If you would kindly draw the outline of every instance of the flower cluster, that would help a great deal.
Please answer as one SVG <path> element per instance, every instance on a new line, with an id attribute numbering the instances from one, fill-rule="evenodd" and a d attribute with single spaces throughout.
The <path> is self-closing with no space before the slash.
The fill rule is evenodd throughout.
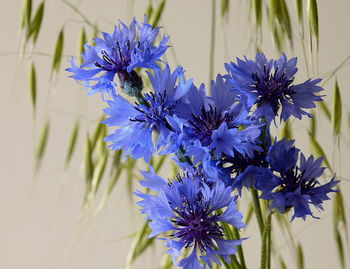
<path id="1" fill-rule="evenodd" d="M 236 200 L 243 197 L 242 192 L 243 188 L 260 192 L 260 198 L 268 201 L 271 212 L 285 213 L 293 209 L 292 219 L 301 218 L 305 220 L 308 215 L 314 217 L 312 206 L 322 210 L 322 205 L 338 183 L 334 177 L 327 183 L 323 184 L 317 179 L 323 175 L 322 158 L 315 159 L 311 156 L 307 159 L 294 145 L 294 141 L 284 139 L 271 142 L 270 127 L 277 117 L 284 121 L 291 117 L 301 119 L 303 115 L 312 116 L 306 110 L 315 107 L 315 101 L 323 101 L 318 93 L 323 90 L 318 84 L 320 79 L 308 80 L 300 84 L 294 84 L 294 77 L 297 73 L 296 58 L 288 59 L 284 53 L 278 60 L 268 60 L 263 53 L 257 53 L 255 60 L 237 59 L 237 63 L 226 64 L 227 74 L 217 76 L 210 84 L 210 95 L 202 83 L 198 88 L 191 79 L 185 80 L 183 67 L 178 67 L 172 71 L 167 63 L 160 65 L 161 57 L 167 49 L 167 38 L 163 37 L 158 45 L 154 45 L 159 30 L 146 23 L 140 24 L 133 20 L 129 27 L 121 23 L 112 34 L 103 33 L 103 39 L 96 38 L 94 47 L 86 45 L 82 64 L 79 68 L 71 60 L 72 77 L 90 89 L 90 94 L 97 92 L 108 93 L 103 99 L 109 106 L 103 110 L 108 117 L 103 123 L 115 129 L 105 138 L 112 150 L 123 150 L 124 157 L 143 158 L 148 164 L 153 154 L 171 154 L 174 160 L 184 172 L 167 181 L 157 175 L 150 165 L 149 172 L 142 172 L 144 179 L 141 184 L 148 192 L 134 192 L 141 199 L 138 203 L 152 230 L 151 235 L 164 239 L 175 264 L 186 269 L 212 267 L 213 263 L 219 264 L 223 261 L 230 263 L 231 256 L 236 254 L 237 246 L 242 243 L 242 239 L 229 237 L 229 231 L 243 228 L 242 215 L 236 209 Z M 117 73 L 122 92 L 118 92 L 114 78 Z M 143 92 L 145 78 L 149 80 L 150 91 Z M 142 69 L 146 69 L 147 76 L 142 75 Z"/>

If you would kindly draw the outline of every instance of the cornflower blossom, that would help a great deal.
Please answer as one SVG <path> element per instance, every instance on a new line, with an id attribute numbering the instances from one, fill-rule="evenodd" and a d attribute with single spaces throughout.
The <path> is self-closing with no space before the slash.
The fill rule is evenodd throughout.
<path id="1" fill-rule="evenodd" d="M 224 230 L 220 223 L 222 221 L 239 229 L 245 227 L 245 224 L 241 222 L 243 215 L 236 210 L 235 197 L 231 196 L 231 187 L 225 187 L 224 183 L 219 180 L 209 186 L 202 174 L 186 172 L 181 176 L 179 174 L 174 180 L 167 182 L 155 174 L 152 168 L 150 172 L 143 172 L 144 180 L 140 182 L 143 186 L 149 188 L 155 192 L 155 195 L 138 192 L 134 193 L 143 199 L 137 203 L 142 207 L 141 211 L 149 221 L 149 226 L 152 230 L 150 237 L 158 236 L 160 238 L 166 240 L 166 246 L 169 248 L 167 253 L 173 256 L 174 264 L 185 269 L 197 269 L 209 267 L 211 268 L 213 263 L 220 265 L 219 254 L 226 262 L 230 262 L 230 255 L 234 255 L 237 250 L 237 246 L 241 244 L 242 240 L 231 240 L 225 239 Z M 180 255 L 188 256 L 177 262 Z"/>
<path id="2" fill-rule="evenodd" d="M 182 98 L 186 95 L 192 83 L 192 80 L 185 81 L 183 78 L 183 69 L 179 66 L 172 74 L 168 65 L 163 69 L 158 69 L 154 71 L 154 75 L 148 72 L 148 76 L 154 91 L 149 93 L 143 94 L 134 105 L 120 95 L 114 95 L 112 99 L 107 101 L 109 107 L 103 110 L 109 117 L 103 123 L 113 127 L 120 127 L 112 132 L 112 134 L 108 135 L 105 140 L 111 143 L 110 147 L 114 150 L 123 149 L 126 156 L 130 155 L 135 159 L 143 157 L 148 162 L 152 154 L 156 153 L 160 147 L 165 146 L 168 142 L 168 138 L 173 131 L 168 122 L 172 116 L 176 113 L 178 104 L 182 102 Z M 153 142 L 152 134 L 157 134 L 157 142 Z"/>
<path id="3" fill-rule="evenodd" d="M 83 62 L 79 68 L 75 63 L 73 58 L 70 59 L 71 68 L 66 69 L 74 74 L 70 76 L 78 81 L 86 87 L 90 89 L 89 94 L 93 94 L 97 92 L 106 93 L 114 93 L 116 84 L 113 79 L 117 73 L 123 91 L 129 95 L 134 96 L 138 96 L 143 86 L 141 77 L 135 70 L 136 67 L 155 69 L 159 68 L 156 61 L 160 61 L 160 57 L 164 54 L 168 47 L 167 43 L 168 39 L 164 35 L 158 45 L 154 45 L 157 36 L 160 28 L 154 28 L 149 24 L 146 23 L 146 16 L 142 25 L 133 19 L 128 27 L 120 21 L 119 25 L 115 26 L 114 30 L 111 34 L 103 32 L 103 38 L 94 38 L 95 47 L 87 44 L 84 45 L 85 52 L 82 54 Z"/>
<path id="4" fill-rule="evenodd" d="M 305 220 L 307 215 L 317 218 L 313 214 L 310 207 L 311 205 L 315 206 L 318 210 L 323 210 L 323 201 L 331 199 L 326 194 L 337 191 L 333 189 L 339 182 L 335 180 L 335 175 L 328 183 L 321 185 L 318 179 L 324 172 L 325 167 L 321 167 L 323 159 L 322 157 L 315 160 L 312 155 L 308 159 L 293 145 L 294 141 L 284 139 L 273 144 L 270 149 L 267 158 L 270 165 L 271 172 L 278 178 L 279 184 L 273 191 L 263 193 L 261 198 L 271 200 L 271 209 L 277 209 L 281 214 L 289 209 L 293 208 L 294 212 L 292 216 L 292 220 L 297 217 Z M 296 164 L 300 158 L 299 166 Z"/>
<path id="5" fill-rule="evenodd" d="M 211 84 L 211 96 L 206 96 L 203 84 L 198 88 L 193 85 L 187 95 L 188 103 L 182 103 L 177 116 L 183 121 L 181 140 L 182 144 L 186 150 L 186 154 L 193 157 L 196 162 L 209 162 L 213 156 L 218 160 L 224 155 L 233 156 L 236 151 L 244 155 L 252 155 L 253 151 L 260 149 L 256 141 L 260 134 L 260 125 L 255 121 L 250 119 L 247 112 L 241 104 L 237 102 L 236 94 L 230 90 L 230 84 L 219 74 L 214 82 L 213 80 Z"/>
<path id="6" fill-rule="evenodd" d="M 269 122 L 275 119 L 281 107 L 280 121 L 285 121 L 291 116 L 301 119 L 303 115 L 312 116 L 303 109 L 315 108 L 315 101 L 322 101 L 321 97 L 316 94 L 324 89 L 317 85 L 322 79 L 308 80 L 300 84 L 294 84 L 294 77 L 297 72 L 297 58 L 287 59 L 284 52 L 278 60 L 268 60 L 263 53 L 257 53 L 254 61 L 246 58 L 243 60 L 237 58 L 237 63 L 224 64 L 228 73 L 226 76 L 230 82 L 234 91 L 240 93 L 241 99 L 248 109 L 251 109 L 254 105 L 253 114 L 256 118 L 263 118 Z"/>

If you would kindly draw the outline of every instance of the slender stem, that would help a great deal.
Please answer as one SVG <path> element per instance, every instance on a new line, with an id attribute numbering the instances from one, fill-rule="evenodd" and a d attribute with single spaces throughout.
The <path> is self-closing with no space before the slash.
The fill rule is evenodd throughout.
<path id="1" fill-rule="evenodd" d="M 243 250 L 242 245 L 239 245 L 238 247 L 237 245 L 237 249 L 240 261 L 241 267 L 243 269 L 247 268 L 245 262 L 244 254 Z M 233 228 L 233 230 L 234 238 L 239 240 L 240 238 L 240 236 L 237 228 Z"/>
<path id="2" fill-rule="evenodd" d="M 253 199 L 253 201 L 254 209 L 258 224 L 261 237 L 263 236 L 264 230 L 264 223 L 262 215 L 262 213 L 259 200 L 258 194 L 257 190 L 256 190 L 252 188 L 251 191 Z"/>
<path id="3" fill-rule="evenodd" d="M 215 42 L 216 24 L 216 0 L 212 0 L 212 4 L 211 25 L 211 35 L 210 50 L 209 69 L 209 84 L 210 86 L 210 81 L 213 79 L 214 67 L 215 46 Z"/>
<path id="4" fill-rule="evenodd" d="M 270 212 L 267 217 L 267 219 L 266 230 L 268 227 L 267 242 L 267 269 L 270 269 L 271 267 L 271 255 L 272 243 L 271 239 L 272 223 L 271 219 L 272 217 L 272 212 Z"/>
<path id="5" fill-rule="evenodd" d="M 267 217 L 264 232 L 262 237 L 261 256 L 261 264 L 260 268 L 263 269 L 268 269 L 270 268 L 271 258 L 271 245 L 270 247 L 271 239 L 271 212 L 270 212 Z"/>

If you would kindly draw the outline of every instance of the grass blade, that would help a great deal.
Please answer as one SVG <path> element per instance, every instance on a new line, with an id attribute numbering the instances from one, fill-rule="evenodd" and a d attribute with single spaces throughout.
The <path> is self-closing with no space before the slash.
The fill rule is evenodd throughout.
<path id="1" fill-rule="evenodd" d="M 21 29 L 23 29 L 29 26 L 31 17 L 32 5 L 32 0 L 24 0 L 22 6 L 21 17 L 21 21 L 20 25 Z"/>
<path id="2" fill-rule="evenodd" d="M 39 168 L 44 155 L 47 144 L 49 133 L 49 120 L 47 120 L 43 126 L 40 133 L 38 142 L 36 148 L 35 158 L 36 162 L 36 170 L 40 169 Z"/>
<path id="3" fill-rule="evenodd" d="M 280 257 L 279 260 L 280 269 L 287 269 L 287 267 L 282 257 Z"/>
<path id="4" fill-rule="evenodd" d="M 65 169 L 67 169 L 73 155 L 74 151 L 76 147 L 80 124 L 78 119 L 77 119 L 74 124 L 71 132 L 70 137 L 68 144 L 66 156 L 65 161 Z"/>
<path id="5" fill-rule="evenodd" d="M 343 243 L 341 235 L 337 227 L 336 227 L 334 232 L 336 233 L 334 234 L 335 238 L 337 247 L 337 250 L 339 261 L 340 264 L 342 269 L 345 269 L 345 256 Z"/>
<path id="6" fill-rule="evenodd" d="M 224 19 L 226 20 L 228 19 L 229 7 L 229 0 L 221 0 L 221 17 L 224 21 Z"/>
<path id="7" fill-rule="evenodd" d="M 260 28 L 262 24 L 262 0 L 254 0 L 253 5 L 255 17 L 257 27 Z"/>
<path id="8" fill-rule="evenodd" d="M 309 24 L 310 34 L 311 34 L 315 37 L 317 44 L 317 50 L 319 46 L 319 28 L 318 23 L 319 25 L 318 18 L 318 13 L 317 0 L 308 0 L 308 14 Z"/>
<path id="9" fill-rule="evenodd" d="M 303 0 L 295 0 L 295 4 L 297 12 L 298 20 L 299 24 L 302 25 L 303 25 Z"/>
<path id="10" fill-rule="evenodd" d="M 285 138 L 289 140 L 292 139 L 292 132 L 290 126 L 289 120 L 288 120 L 284 123 L 281 134 L 281 139 Z"/>
<path id="11" fill-rule="evenodd" d="M 93 173 L 92 186 L 93 194 L 95 194 L 97 192 L 101 182 L 102 178 L 104 174 L 107 162 L 108 157 L 108 153 L 105 152 L 98 161 L 95 168 Z"/>
<path id="12" fill-rule="evenodd" d="M 84 46 L 87 41 L 86 32 L 85 33 L 85 28 L 83 27 L 80 32 L 77 45 L 77 56 L 81 64 L 83 62 L 82 55 L 83 54 L 85 50 Z"/>
<path id="13" fill-rule="evenodd" d="M 298 243 L 297 250 L 297 266 L 298 264 L 297 268 L 300 269 L 304 269 L 304 257 L 302 248 L 300 243 Z"/>
<path id="14" fill-rule="evenodd" d="M 316 157 L 321 157 L 325 158 L 323 160 L 327 167 L 333 172 L 333 171 L 327 157 L 326 156 L 323 149 L 322 148 L 315 138 L 316 137 L 311 136 L 311 135 L 309 132 L 310 144 L 311 150 Z"/>
<path id="15" fill-rule="evenodd" d="M 163 0 L 158 6 L 151 24 L 153 27 L 157 27 L 158 24 L 161 17 L 163 13 L 166 2 L 166 0 Z"/>
<path id="16" fill-rule="evenodd" d="M 88 135 L 87 135 L 85 143 L 84 152 L 84 169 L 85 179 L 88 189 L 90 189 L 92 180 L 94 167 L 92 157 L 92 153 L 91 142 Z"/>
<path id="17" fill-rule="evenodd" d="M 37 88 L 36 70 L 35 67 L 34 62 L 32 62 L 29 72 L 28 76 L 29 86 L 29 92 L 31 100 L 33 110 L 33 114 L 35 117 L 36 106 Z"/>
<path id="18" fill-rule="evenodd" d="M 141 255 L 154 240 L 154 238 L 147 238 L 148 234 L 150 233 L 150 229 L 148 226 L 148 222 L 145 222 L 141 228 L 137 233 L 131 247 L 130 246 L 129 252 L 127 257 L 126 266 L 127 269 L 131 268 L 131 266 L 136 259 Z"/>
<path id="19" fill-rule="evenodd" d="M 63 52 L 64 40 L 64 30 L 63 27 L 59 33 L 56 43 L 55 49 L 54 52 L 52 65 L 51 74 L 54 72 L 58 73 L 59 71 L 61 61 Z"/>
<path id="20" fill-rule="evenodd" d="M 145 13 L 148 21 L 150 21 L 152 17 L 153 13 L 153 6 L 151 2 L 150 2 L 146 9 L 146 12 Z"/>
<path id="21" fill-rule="evenodd" d="M 309 128 L 310 134 L 312 137 L 316 137 L 316 121 L 315 114 L 313 111 L 312 116 L 310 119 L 310 126 Z"/>
<path id="22" fill-rule="evenodd" d="M 331 114 L 329 109 L 327 105 L 323 102 L 319 102 L 319 105 L 321 110 L 324 114 L 328 120 L 331 120 Z"/>
<path id="23" fill-rule="evenodd" d="M 335 136 L 339 136 L 340 134 L 341 129 L 342 113 L 342 104 L 340 91 L 338 83 L 338 82 L 336 79 L 335 85 L 333 99 L 333 106 L 332 119 L 333 133 Z"/>
<path id="24" fill-rule="evenodd" d="M 41 28 L 43 16 L 44 14 L 44 9 L 45 5 L 44 1 L 42 1 L 36 11 L 33 19 L 30 23 L 28 30 L 27 37 L 27 42 L 32 36 L 33 44 L 36 44 L 37 39 Z"/>

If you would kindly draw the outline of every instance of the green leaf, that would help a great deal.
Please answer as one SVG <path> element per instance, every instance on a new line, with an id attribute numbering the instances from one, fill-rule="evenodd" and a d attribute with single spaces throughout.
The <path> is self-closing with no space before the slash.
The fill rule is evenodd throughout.
<path id="1" fill-rule="evenodd" d="M 40 166 L 42 159 L 44 155 L 47 144 L 49 133 L 49 120 L 47 120 L 44 124 L 40 132 L 38 143 L 37 143 L 35 156 L 36 162 L 36 168 L 37 170 Z"/>
<path id="2" fill-rule="evenodd" d="M 340 134 L 341 129 L 342 113 L 342 104 L 340 91 L 338 83 L 338 82 L 336 79 L 335 85 L 333 99 L 333 106 L 332 119 L 333 133 L 335 136 L 339 136 Z"/>
<path id="3" fill-rule="evenodd" d="M 310 132 L 309 134 L 310 142 L 310 146 L 313 153 L 316 157 L 321 157 L 325 158 L 323 160 L 327 167 L 333 172 L 333 171 L 327 157 L 326 156 L 322 148 L 318 142 L 317 141 L 315 137 L 311 136 Z"/>
<path id="4" fill-rule="evenodd" d="M 83 62 L 82 55 L 85 50 L 84 46 L 87 41 L 86 33 L 84 27 L 83 27 L 80 32 L 77 45 L 77 50 L 78 58 L 81 64 Z"/>
<path id="5" fill-rule="evenodd" d="M 158 6 L 156 11 L 154 15 L 154 18 L 151 24 L 153 27 L 153 28 L 157 27 L 159 21 L 161 17 L 164 10 L 165 4 L 166 4 L 166 0 L 163 0 Z"/>
<path id="6" fill-rule="evenodd" d="M 33 115 L 35 115 L 36 105 L 37 88 L 37 84 L 36 73 L 34 62 L 32 62 L 29 72 L 28 76 L 29 84 L 29 92 L 31 100 L 33 111 Z"/>
<path id="7" fill-rule="evenodd" d="M 317 0 L 308 0 L 308 14 L 310 33 L 315 37 L 317 44 L 317 49 L 319 46 L 319 38 L 318 13 Z"/>
<path id="8" fill-rule="evenodd" d="M 303 25 L 303 0 L 295 0 L 295 4 L 297 12 L 299 24 L 302 25 Z"/>
<path id="9" fill-rule="evenodd" d="M 226 20 L 228 19 L 229 5 L 229 0 L 221 0 L 221 15 L 222 19 L 226 19 Z"/>
<path id="10" fill-rule="evenodd" d="M 62 27 L 61 31 L 60 31 L 57 39 L 53 57 L 52 68 L 51 72 L 53 73 L 54 72 L 58 73 L 59 71 L 61 61 L 63 52 L 64 40 L 64 30 Z"/>
<path id="11" fill-rule="evenodd" d="M 298 269 L 304 269 L 304 257 L 302 248 L 300 243 L 298 243 L 297 250 L 297 259 Z"/>
<path id="12" fill-rule="evenodd" d="M 32 9 L 32 0 L 24 0 L 22 5 L 21 20 L 21 29 L 25 29 L 24 28 L 29 26 L 30 22 L 31 13 Z"/>
<path id="13" fill-rule="evenodd" d="M 68 168 L 68 166 L 70 162 L 73 155 L 74 151 L 76 147 L 78 134 L 79 133 L 79 129 L 80 123 L 79 125 L 79 120 L 77 119 L 74 124 L 71 132 L 68 144 L 66 156 L 65 161 L 65 168 Z"/>
<path id="14" fill-rule="evenodd" d="M 42 1 L 36 11 L 33 19 L 30 23 L 28 30 L 27 39 L 28 41 L 32 36 L 33 44 L 36 44 L 37 39 L 41 28 L 43 16 L 44 14 L 44 8 L 45 4 L 44 1 Z"/>

